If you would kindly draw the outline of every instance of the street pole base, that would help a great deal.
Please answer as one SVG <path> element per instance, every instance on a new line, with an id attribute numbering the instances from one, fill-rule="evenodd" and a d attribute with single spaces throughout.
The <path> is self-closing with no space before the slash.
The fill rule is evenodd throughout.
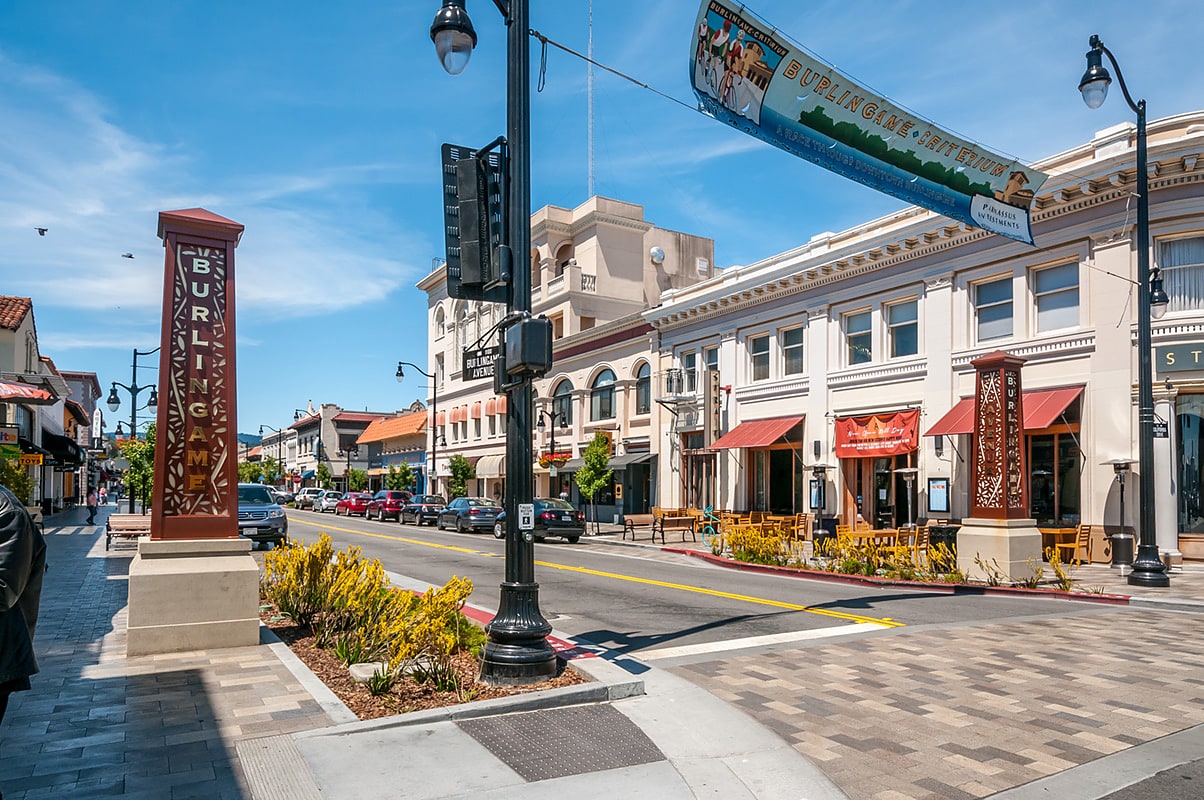
<path id="1" fill-rule="evenodd" d="M 1132 565 L 1132 571 L 1127 578 L 1128 584 L 1141 586 L 1158 588 L 1169 587 L 1171 581 L 1165 571 L 1165 565 L 1158 556 L 1157 546 L 1139 545 L 1138 554 Z"/>
<path id="2" fill-rule="evenodd" d="M 556 653 L 547 640 L 552 627 L 542 616 L 538 607 L 538 583 L 502 583 L 499 612 L 486 627 L 488 640 L 484 648 L 480 677 L 483 683 L 494 686 L 516 686 L 542 682 L 555 676 L 557 665 Z"/>

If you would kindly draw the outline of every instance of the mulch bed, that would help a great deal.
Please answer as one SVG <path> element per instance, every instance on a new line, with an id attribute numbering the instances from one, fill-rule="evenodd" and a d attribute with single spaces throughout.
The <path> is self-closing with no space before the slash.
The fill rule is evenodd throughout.
<path id="1" fill-rule="evenodd" d="M 585 683 L 590 680 L 559 658 L 557 662 L 557 674 L 551 679 L 538 683 L 515 687 L 495 687 L 478 682 L 479 664 L 477 658 L 468 652 L 458 654 L 453 661 L 460 678 L 462 692 L 439 691 L 430 683 L 420 683 L 409 677 L 399 679 L 387 694 L 374 696 L 365 685 L 352 680 L 348 670 L 331 651 L 317 647 L 310 631 L 288 619 L 280 620 L 275 610 L 265 610 L 260 613 L 261 619 L 324 684 L 362 721 L 414 711 L 450 706 L 473 701 L 505 697 L 548 689 Z"/>

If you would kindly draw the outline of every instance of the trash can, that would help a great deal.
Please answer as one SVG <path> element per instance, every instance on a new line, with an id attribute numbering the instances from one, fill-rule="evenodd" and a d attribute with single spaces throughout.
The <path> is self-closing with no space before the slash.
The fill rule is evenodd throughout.
<path id="1" fill-rule="evenodd" d="M 1112 556 L 1111 567 L 1116 569 L 1130 567 L 1134 559 L 1134 536 L 1128 529 L 1112 532 L 1108 537 L 1111 543 L 1111 552 Z"/>
<path id="2" fill-rule="evenodd" d="M 929 535 L 929 543 L 930 547 L 938 544 L 943 545 L 949 549 L 952 554 L 956 554 L 957 532 L 960 526 L 948 525 L 933 525 L 928 527 Z"/>

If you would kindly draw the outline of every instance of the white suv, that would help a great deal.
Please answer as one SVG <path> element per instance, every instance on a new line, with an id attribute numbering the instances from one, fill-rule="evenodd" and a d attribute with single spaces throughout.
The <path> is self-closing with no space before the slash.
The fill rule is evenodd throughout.
<path id="1" fill-rule="evenodd" d="M 297 508 L 312 508 L 314 500 L 325 490 L 317 487 L 309 487 L 301 489 L 295 496 L 294 501 Z"/>

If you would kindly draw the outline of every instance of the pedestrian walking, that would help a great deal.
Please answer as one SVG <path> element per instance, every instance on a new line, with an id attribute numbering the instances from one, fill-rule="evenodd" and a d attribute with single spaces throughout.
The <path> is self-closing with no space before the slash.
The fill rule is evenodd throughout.
<path id="1" fill-rule="evenodd" d="M 103 486 L 98 490 L 99 498 L 99 505 L 107 505 L 107 489 Z"/>
<path id="2" fill-rule="evenodd" d="M 86 503 L 88 511 L 88 518 L 86 524 L 90 525 L 94 524 L 98 501 L 98 496 L 95 488 L 90 487 L 87 494 Z"/>
<path id="3" fill-rule="evenodd" d="M 4 717 L 11 692 L 30 690 L 29 677 L 39 672 L 32 643 L 38 615 L 46 555 L 45 541 L 24 506 L 9 489 L 0 486 L 0 722 Z"/>

